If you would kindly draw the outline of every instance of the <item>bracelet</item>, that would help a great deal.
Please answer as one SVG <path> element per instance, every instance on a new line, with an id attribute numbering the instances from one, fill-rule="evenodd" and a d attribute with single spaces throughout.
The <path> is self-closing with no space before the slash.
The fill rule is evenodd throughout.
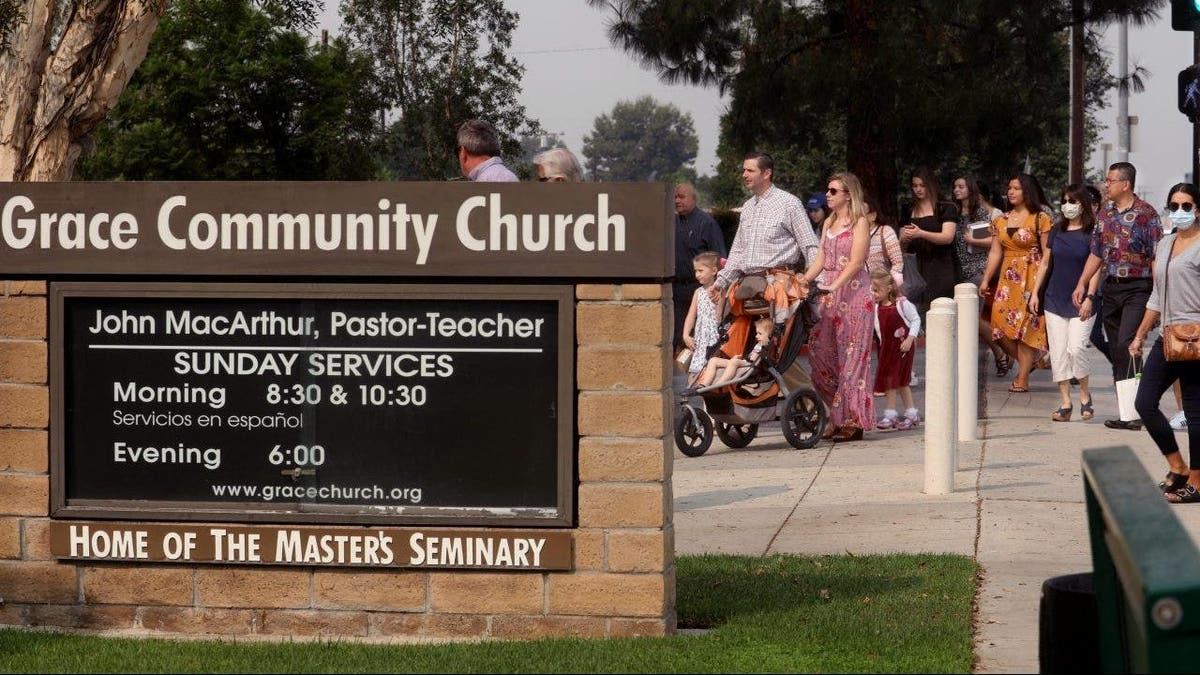
<path id="1" fill-rule="evenodd" d="M 1084 300 L 1094 301 L 1094 295 L 1092 294 L 1088 294 L 1084 296 Z"/>

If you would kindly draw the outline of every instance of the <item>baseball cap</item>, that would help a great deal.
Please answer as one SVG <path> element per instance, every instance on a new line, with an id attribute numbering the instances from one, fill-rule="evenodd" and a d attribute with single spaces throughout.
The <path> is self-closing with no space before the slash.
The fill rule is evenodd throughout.
<path id="1" fill-rule="evenodd" d="M 825 195 L 820 193 L 813 193 L 808 199 L 805 204 L 806 210 L 813 211 L 827 206 L 827 203 Z"/>

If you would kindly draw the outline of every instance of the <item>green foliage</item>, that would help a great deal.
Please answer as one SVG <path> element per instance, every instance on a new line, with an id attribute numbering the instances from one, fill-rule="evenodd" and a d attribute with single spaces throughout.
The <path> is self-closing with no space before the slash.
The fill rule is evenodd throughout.
<path id="1" fill-rule="evenodd" d="M 369 94 L 370 61 L 350 50 L 347 44 L 338 40 L 327 48 L 311 44 L 303 34 L 278 27 L 287 14 L 273 17 L 245 0 L 179 0 L 171 4 L 160 23 L 147 56 L 111 115 L 95 134 L 95 152 L 78 163 L 77 177 L 94 180 L 272 180 L 362 180 L 377 175 L 371 149 L 377 106 Z"/>
<path id="2" fill-rule="evenodd" d="M 382 646 L 340 642 L 283 644 L 113 639 L 39 632 L 0 631 L 0 670 L 7 672 L 680 672 L 684 673 L 789 672 L 970 672 L 973 661 L 971 618 L 977 565 L 969 557 L 946 555 L 829 556 L 813 557 L 777 555 L 768 557 L 688 556 L 677 558 L 678 614 L 681 627 L 714 627 L 706 636 L 596 640 L 569 639 L 420 646 Z"/>
<path id="3" fill-rule="evenodd" d="M 592 132 L 583 139 L 583 152 L 586 168 L 594 181 L 658 181 L 675 182 L 680 179 L 693 179 L 696 173 L 687 166 L 694 162 L 699 147 L 691 115 L 683 113 L 673 104 L 660 104 L 650 96 L 644 96 L 634 101 L 617 102 L 610 114 L 602 114 L 595 119 Z"/>
<path id="4" fill-rule="evenodd" d="M 847 166 L 887 205 L 906 190 L 908 172 L 922 164 L 940 169 L 944 180 L 968 172 L 996 184 L 1024 166 L 1026 156 L 1048 190 L 1063 184 L 1067 174 L 1069 56 L 1065 29 L 1071 22 L 1071 0 L 1017 0 L 1000 4 L 985 0 L 826 0 L 802 4 L 780 0 L 588 0 L 610 12 L 610 39 L 658 71 L 663 80 L 716 85 L 731 94 L 731 104 L 722 122 L 717 202 L 732 206 L 742 199 L 736 181 L 743 153 L 761 149 L 775 156 L 778 182 L 797 194 L 810 190 L 832 171 Z M 1093 23 L 1123 14 L 1143 23 L 1163 0 L 1081 0 L 1084 20 Z M 1086 44 L 1088 109 L 1093 119 L 1115 82 L 1097 64 L 1104 63 L 1097 40 L 1090 34 Z"/>
<path id="5" fill-rule="evenodd" d="M 398 178 L 442 179 L 460 174 L 455 154 L 457 126 L 469 118 L 481 118 L 493 124 L 501 135 L 503 154 L 511 159 L 521 155 L 520 137 L 540 132 L 537 122 L 527 117 L 525 108 L 517 102 L 524 67 L 508 53 L 519 15 L 505 9 L 503 0 L 341 0 L 344 35 L 374 58 L 374 88 L 380 104 L 395 112 L 395 121 L 389 126 L 384 141 L 384 162 L 388 176 Z"/>

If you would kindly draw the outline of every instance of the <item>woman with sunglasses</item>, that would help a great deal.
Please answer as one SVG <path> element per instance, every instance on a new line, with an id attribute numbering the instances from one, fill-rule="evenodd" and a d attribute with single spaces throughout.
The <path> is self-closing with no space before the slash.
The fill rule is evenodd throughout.
<path id="1" fill-rule="evenodd" d="M 1082 185 L 1073 184 L 1064 189 L 1060 208 L 1062 216 L 1057 225 L 1048 235 L 1043 263 L 1039 266 L 1029 306 L 1031 312 L 1044 311 L 1053 380 L 1058 384 L 1061 404 L 1051 415 L 1051 419 L 1058 422 L 1070 421 L 1072 415 L 1071 384 L 1073 379 L 1080 384 L 1079 398 L 1081 418 L 1088 421 L 1094 417 L 1093 403 L 1089 388 L 1090 364 L 1087 347 L 1090 333 L 1095 322 L 1094 298 L 1099 275 L 1093 275 L 1081 306 L 1076 309 L 1071 296 L 1090 251 L 1091 234 L 1095 224 L 1095 217 L 1088 192 Z M 1040 292 L 1045 286 L 1044 307 L 1040 306 Z"/>
<path id="2" fill-rule="evenodd" d="M 826 196 L 831 212 L 820 237 L 821 244 L 810 268 L 806 270 L 803 279 L 805 285 L 819 279 L 819 287 L 831 292 L 820 296 L 820 317 L 809 338 L 811 376 L 815 388 L 828 407 L 830 420 L 827 436 L 836 442 L 861 440 L 865 431 L 874 428 L 875 421 L 873 400 L 868 383 L 872 339 L 874 331 L 874 303 L 869 275 L 865 263 L 868 253 L 870 228 L 861 185 L 852 173 L 838 173 L 829 178 Z"/>
<path id="3" fill-rule="evenodd" d="M 1036 184 L 1030 175 L 1021 173 L 1009 179 L 1007 193 L 1010 210 L 992 222 L 991 232 L 993 239 L 986 270 L 979 289 L 980 296 L 985 298 L 989 290 L 989 281 L 999 275 L 993 303 L 991 321 L 994 336 L 1001 346 L 1018 363 L 1018 372 L 1009 388 L 1012 393 L 1029 392 L 1029 375 L 1036 362 L 1047 349 L 1046 333 L 1043 321 L 1036 311 L 1030 311 L 1029 303 L 1034 291 L 1034 285 L 1052 222 L 1043 209 Z"/>
<path id="4" fill-rule="evenodd" d="M 1175 503 L 1200 503 L 1200 360 L 1166 361 L 1161 337 L 1154 344 L 1146 357 L 1136 398 L 1135 407 L 1147 431 L 1168 463 L 1168 473 L 1159 486 L 1168 501 Z M 1200 322 L 1200 245 L 1200 229 L 1196 225 L 1198 191 L 1192 184 L 1181 183 L 1172 187 L 1168 196 L 1167 211 L 1176 231 L 1162 237 L 1156 248 L 1153 266 L 1153 287 L 1142 319 L 1128 348 L 1131 359 L 1141 354 L 1146 335 L 1161 317 L 1164 325 Z M 1158 405 L 1162 395 L 1176 380 L 1181 384 L 1183 408 L 1187 418 L 1190 465 L 1184 462 L 1174 432 Z"/>
<path id="5" fill-rule="evenodd" d="M 532 159 L 537 168 L 538 182 L 582 182 L 582 169 L 576 157 L 567 148 L 557 147 L 541 152 Z"/>

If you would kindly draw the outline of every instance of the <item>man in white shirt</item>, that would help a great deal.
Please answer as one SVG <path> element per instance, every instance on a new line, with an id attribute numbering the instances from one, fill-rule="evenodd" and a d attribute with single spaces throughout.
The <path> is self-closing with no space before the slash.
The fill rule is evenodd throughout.
<path id="1" fill-rule="evenodd" d="M 477 119 L 471 119 L 462 124 L 457 133 L 459 165 L 463 175 L 468 180 L 478 182 L 518 182 L 517 176 L 503 164 L 500 154 L 500 142 L 496 130 L 487 122 Z"/>
<path id="2" fill-rule="evenodd" d="M 731 283 L 745 274 L 758 272 L 777 267 L 792 267 L 803 257 L 806 263 L 812 263 L 819 244 L 803 205 L 797 197 L 773 185 L 773 159 L 765 153 L 753 152 L 744 158 L 742 174 L 743 184 L 754 194 L 742 207 L 739 224 L 727 261 L 709 292 L 715 303 Z"/>

